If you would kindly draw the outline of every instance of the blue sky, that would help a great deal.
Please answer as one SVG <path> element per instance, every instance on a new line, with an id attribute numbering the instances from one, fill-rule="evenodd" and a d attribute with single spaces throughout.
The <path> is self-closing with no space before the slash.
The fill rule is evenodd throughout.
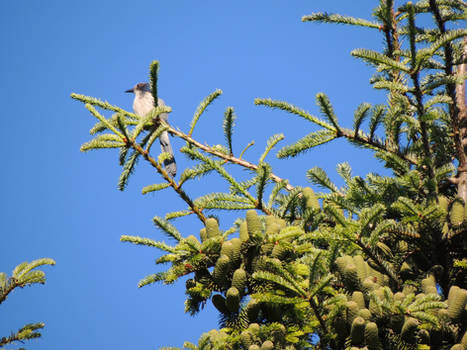
<path id="1" fill-rule="evenodd" d="M 371 89 L 368 82 L 372 69 L 349 55 L 349 51 L 358 47 L 379 49 L 383 43 L 379 32 L 348 27 L 302 23 L 300 17 L 317 11 L 335 12 L 368 18 L 377 1 L 361 0 L 357 2 L 316 0 L 277 1 L 148 1 L 44 1 L 1 1 L 0 6 L 0 57 L 3 134 L 0 141 L 2 151 L 0 231 L 2 235 L 0 271 L 10 272 L 19 262 L 44 257 L 54 258 L 58 265 L 44 268 L 48 278 L 46 285 L 16 290 L 0 307 L 0 337 L 28 323 L 43 321 L 46 325 L 42 338 L 25 344 L 28 349 L 93 349 L 99 347 L 117 349 L 154 349 L 164 346 L 181 346 L 184 340 L 196 341 L 201 333 L 216 327 L 217 317 L 211 304 L 195 318 L 184 314 L 184 280 L 172 286 L 155 285 L 137 289 L 139 279 L 158 270 L 153 263 L 159 253 L 149 248 L 119 243 L 120 234 L 134 234 L 162 240 L 163 236 L 153 227 L 151 217 L 185 207 L 170 191 L 146 196 L 141 195 L 141 187 L 161 181 L 150 167 L 141 162 L 126 191 L 121 193 L 116 187 L 119 174 L 116 151 L 80 153 L 79 146 L 90 138 L 88 131 L 95 121 L 81 104 L 69 98 L 71 91 L 98 97 L 130 110 L 133 98 L 122 92 L 138 82 L 147 80 L 149 63 L 155 59 L 160 61 L 159 92 L 173 110 L 170 117 L 171 124 L 186 131 L 198 103 L 218 87 L 225 93 L 207 110 L 193 136 L 203 143 L 218 144 L 223 142 L 222 127 L 223 110 L 233 105 L 238 118 L 234 138 L 234 151 L 238 154 L 251 139 L 257 143 L 244 157 L 256 163 L 269 136 L 281 132 L 287 137 L 281 144 L 291 143 L 316 128 L 295 116 L 253 105 L 255 96 L 286 100 L 318 115 L 315 94 L 323 91 L 330 97 L 341 124 L 351 127 L 354 109 L 362 102 L 385 103 L 384 95 Z M 370 153 L 355 148 L 342 141 L 336 141 L 292 160 L 269 158 L 275 173 L 296 185 L 307 185 L 305 171 L 315 166 L 323 167 L 340 184 L 335 171 L 336 163 L 350 162 L 356 175 L 385 171 Z M 195 196 L 214 190 L 226 190 L 226 186 L 216 175 L 186 187 Z M 201 226 L 196 220 L 184 219 L 175 223 L 185 236 L 198 233 Z M 180 171 L 191 163 L 178 154 L 177 160 Z M 221 216 L 222 227 L 229 227 L 235 216 Z M 173 140 L 176 151 L 184 144 Z"/>

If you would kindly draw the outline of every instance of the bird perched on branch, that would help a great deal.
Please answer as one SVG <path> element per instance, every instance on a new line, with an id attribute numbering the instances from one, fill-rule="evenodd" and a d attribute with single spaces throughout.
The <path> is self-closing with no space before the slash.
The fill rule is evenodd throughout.
<path id="1" fill-rule="evenodd" d="M 142 117 L 148 114 L 154 107 L 154 99 L 150 87 L 148 83 L 138 83 L 131 89 L 124 91 L 128 93 L 134 93 L 135 95 L 133 106 L 134 113 Z M 171 177 L 175 177 L 176 173 L 176 164 L 173 151 L 170 142 L 169 136 L 167 131 L 165 131 L 159 136 L 162 152 L 166 152 L 170 154 L 170 158 L 164 160 L 164 166 L 167 172 Z M 161 113 L 158 118 L 164 122 L 168 122 L 168 113 Z M 165 104 L 162 99 L 158 98 L 158 106 L 164 106 Z"/>

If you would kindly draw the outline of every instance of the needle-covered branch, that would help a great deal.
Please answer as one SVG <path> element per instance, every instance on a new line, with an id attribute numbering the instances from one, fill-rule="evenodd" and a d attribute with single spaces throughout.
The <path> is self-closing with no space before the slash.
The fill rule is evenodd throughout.
<path id="1" fill-rule="evenodd" d="M 24 262 L 14 268 L 12 275 L 9 279 L 5 273 L 0 273 L 0 304 L 5 301 L 9 293 L 13 291 L 16 288 L 22 288 L 26 286 L 38 283 L 43 285 L 46 281 L 44 272 L 40 270 L 35 270 L 37 267 L 45 265 L 55 265 L 55 260 L 48 258 L 41 258 L 43 259 L 38 259 L 31 262 Z"/>
<path id="2" fill-rule="evenodd" d="M 44 284 L 46 280 L 44 271 L 37 270 L 38 267 L 46 265 L 55 265 L 55 260 L 48 258 L 42 258 L 28 262 L 24 262 L 16 266 L 12 272 L 11 277 L 8 277 L 6 273 L 2 272 L 0 274 L 0 304 L 4 302 L 9 294 L 16 288 L 23 288 L 35 284 Z M 17 342 L 24 343 L 25 340 L 41 337 L 41 333 L 37 331 L 45 327 L 44 323 L 40 322 L 41 323 L 27 324 L 17 331 L 8 336 L 0 337 L 0 347 Z"/>
<path id="3" fill-rule="evenodd" d="M 146 151 L 138 144 L 134 142 L 130 142 L 130 145 L 151 164 L 170 186 L 179 195 L 181 199 L 185 201 L 193 212 L 203 223 L 206 221 L 206 218 L 200 209 L 196 207 L 192 200 L 188 195 L 169 175 L 165 170 L 162 165 L 149 155 L 147 151 Z"/>
<path id="4" fill-rule="evenodd" d="M 24 343 L 25 340 L 28 340 L 41 337 L 41 332 L 37 331 L 45 327 L 45 323 L 35 323 L 33 324 L 28 324 L 24 326 L 16 332 L 7 337 L 0 338 L 0 347 L 5 345 L 10 344 L 17 342 Z"/>
<path id="5" fill-rule="evenodd" d="M 254 170 L 254 171 L 258 170 L 258 165 L 247 161 L 239 157 L 238 158 L 224 153 L 219 151 L 212 147 L 203 144 L 184 133 L 171 127 L 167 130 L 172 134 L 179 137 L 187 142 L 192 145 L 195 146 L 201 150 L 213 155 L 224 160 L 233 164 L 236 164 L 248 169 Z M 271 173 L 270 177 L 273 181 L 278 183 L 284 180 L 276 175 Z M 288 191 L 292 190 L 294 187 L 288 183 L 285 188 Z"/>

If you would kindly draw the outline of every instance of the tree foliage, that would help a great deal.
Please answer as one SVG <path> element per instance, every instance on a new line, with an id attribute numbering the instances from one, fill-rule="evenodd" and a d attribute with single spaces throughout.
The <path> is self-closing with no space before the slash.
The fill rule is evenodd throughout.
<path id="1" fill-rule="evenodd" d="M 55 261 L 49 258 L 42 258 L 29 262 L 24 262 L 15 267 L 10 277 L 8 277 L 6 273 L 2 272 L 0 274 L 0 304 L 4 302 L 12 291 L 17 288 L 22 288 L 36 284 L 44 284 L 46 280 L 44 271 L 35 269 L 40 266 L 47 265 L 55 265 Z M 45 324 L 41 322 L 37 323 L 27 324 L 17 331 L 12 333 L 8 336 L 4 336 L 0 338 L 0 349 L 5 349 L 3 346 L 10 344 L 14 344 L 18 342 L 23 343 L 27 340 L 41 337 L 40 329 L 44 328 Z"/>
<path id="2" fill-rule="evenodd" d="M 371 150 L 394 175 L 385 177 L 372 172 L 364 178 L 353 175 L 349 163 L 338 164 L 337 168 L 345 183 L 343 187 L 336 186 L 322 169 L 315 167 L 306 172 L 310 183 L 325 190 L 317 194 L 309 187 L 295 187 L 275 174 L 265 158 L 284 136 L 272 135 L 263 155 L 256 164 L 233 154 L 234 116 L 233 107 L 226 109 L 224 122 L 225 146 L 201 144 L 191 134 L 206 108 L 222 93 L 217 89 L 200 104 L 186 133 L 165 124 L 154 126 L 155 116 L 171 110 L 164 106 L 157 107 L 147 116 L 139 116 L 92 97 L 72 93 L 73 98 L 83 102 L 98 122 L 90 131 L 95 137 L 81 147 L 83 151 L 104 148 L 119 148 L 122 171 L 119 188 L 123 189 L 139 158 L 148 162 L 162 177 L 163 183 L 143 187 L 143 194 L 170 188 L 187 204 L 182 210 L 154 218 L 156 225 L 173 240 L 173 244 L 136 236 L 122 236 L 122 241 L 154 247 L 164 252 L 157 262 L 168 268 L 141 279 L 139 286 L 160 282 L 170 284 L 187 275 L 185 310 L 192 315 L 200 312 L 206 303 L 212 302 L 220 314 L 220 329 L 204 333 L 196 344 L 184 343 L 186 349 L 467 349 L 467 287 L 466 283 L 467 181 L 467 115 L 465 99 L 467 29 L 455 29 L 456 24 L 467 18 L 467 3 L 459 0 L 424 0 L 406 3 L 397 8 L 392 0 L 381 0 L 373 12 L 373 21 L 323 12 L 302 17 L 303 21 L 356 25 L 379 30 L 385 42 L 383 51 L 361 48 L 353 50 L 352 55 L 375 67 L 376 72 L 370 81 L 374 88 L 388 91 L 386 104 L 361 103 L 355 112 L 352 129 L 341 125 L 330 100 L 324 93 L 317 93 L 316 102 L 322 114 L 320 118 L 286 102 L 260 98 L 254 100 L 257 105 L 281 110 L 306 119 L 316 128 L 295 143 L 283 146 L 277 153 L 278 158 L 293 157 L 338 138 L 344 138 L 354 145 Z M 151 146 L 164 130 L 187 142 L 181 150 L 196 165 L 184 170 L 179 180 L 170 178 Z M 229 191 L 210 193 L 193 199 L 183 185 L 212 172 L 219 174 L 229 186 Z M 202 224 L 199 236 L 181 234 L 171 222 L 174 218 L 196 214 Z M 220 231 L 217 219 L 205 213 L 219 210 L 248 210 L 227 231 Z M 254 174 L 246 180 L 236 179 L 229 169 L 231 164 L 248 169 Z M 156 102 L 158 64 L 151 64 L 150 78 Z M 428 13 L 433 17 L 432 26 L 422 27 L 420 17 Z M 96 108 L 114 112 L 109 118 L 104 117 Z"/>

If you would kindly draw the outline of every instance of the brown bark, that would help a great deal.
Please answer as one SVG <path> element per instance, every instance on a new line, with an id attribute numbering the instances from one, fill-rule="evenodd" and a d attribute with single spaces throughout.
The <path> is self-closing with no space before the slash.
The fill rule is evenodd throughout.
<path id="1" fill-rule="evenodd" d="M 460 136 L 463 146 L 467 138 L 467 115 L 465 80 L 463 80 L 461 84 L 456 84 L 456 100 L 455 102 L 458 113 L 459 128 Z M 458 196 L 467 202 L 467 166 L 460 166 L 458 170 L 458 180 L 459 178 L 458 187 Z M 457 74 L 459 77 L 465 75 L 466 71 L 466 63 L 463 63 L 457 66 Z M 467 60 L 467 35 L 464 39 L 463 61 Z M 464 145 L 464 157 L 465 155 L 465 150 Z"/>

